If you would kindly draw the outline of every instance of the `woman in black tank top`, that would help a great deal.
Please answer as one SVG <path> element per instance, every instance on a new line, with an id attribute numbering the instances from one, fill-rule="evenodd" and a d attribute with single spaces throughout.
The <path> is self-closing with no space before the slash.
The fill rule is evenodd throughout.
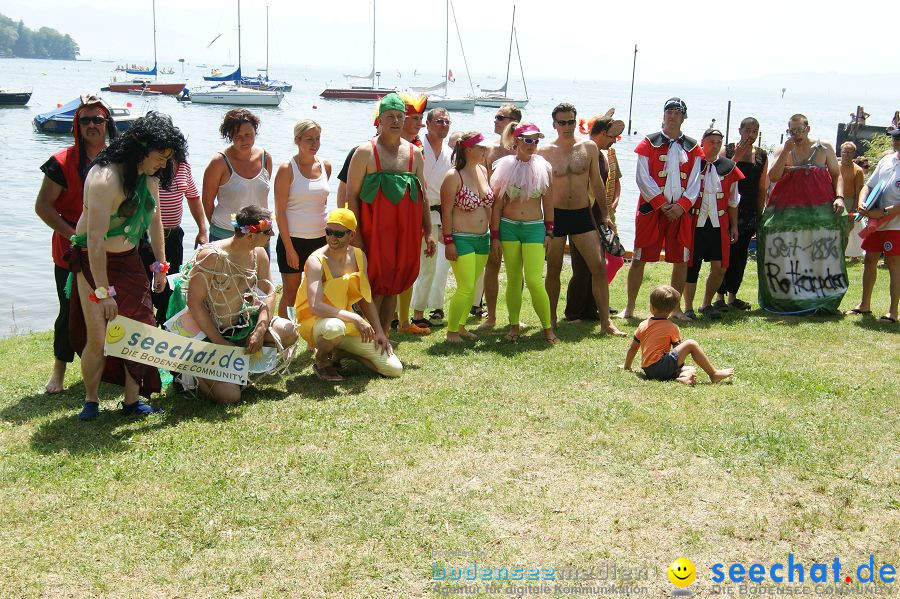
<path id="1" fill-rule="evenodd" d="M 758 138 L 759 124 L 755 118 L 747 117 L 741 121 L 739 131 L 741 138 L 737 144 L 733 143 L 725 145 L 725 154 L 727 158 L 734 160 L 745 178 L 737 183 L 740 200 L 738 208 L 738 239 L 731 249 L 729 266 L 718 292 L 717 300 L 713 305 L 718 309 L 733 308 L 747 310 L 751 307 L 750 303 L 737 298 L 737 293 L 740 287 L 748 258 L 749 244 L 756 233 L 759 216 L 765 203 L 768 184 L 767 175 L 767 152 L 752 144 Z M 727 304 L 725 298 L 726 292 L 728 296 Z"/>

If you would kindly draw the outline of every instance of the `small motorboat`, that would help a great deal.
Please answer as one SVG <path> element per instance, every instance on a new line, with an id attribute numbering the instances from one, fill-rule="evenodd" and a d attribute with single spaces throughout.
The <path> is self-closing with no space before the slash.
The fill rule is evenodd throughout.
<path id="1" fill-rule="evenodd" d="M 25 106 L 30 99 L 33 92 L 30 91 L 8 90 L 0 88 L 0 106 Z"/>
<path id="2" fill-rule="evenodd" d="M 73 122 L 74 114 L 81 104 L 81 98 L 76 98 L 66 104 L 48 112 L 40 114 L 34 117 L 33 122 L 34 127 L 38 132 L 58 134 L 71 134 L 73 130 Z M 144 114 L 132 113 L 131 108 L 127 107 L 109 107 L 111 115 L 118 131 L 122 132 L 128 129 L 132 123 Z"/>

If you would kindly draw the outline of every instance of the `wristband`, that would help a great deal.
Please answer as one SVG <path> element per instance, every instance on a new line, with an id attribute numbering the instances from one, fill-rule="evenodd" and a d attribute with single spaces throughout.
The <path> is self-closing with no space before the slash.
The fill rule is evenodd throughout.
<path id="1" fill-rule="evenodd" d="M 445 245 L 449 245 L 454 243 L 453 235 L 451 234 L 444 234 L 443 237 L 443 244 Z"/>
<path id="2" fill-rule="evenodd" d="M 150 271 L 156 273 L 160 273 L 167 274 L 170 268 L 170 263 L 165 261 L 162 262 L 156 261 L 148 267 Z"/>
<path id="3" fill-rule="evenodd" d="M 554 231 L 554 221 L 550 221 L 546 220 L 544 221 L 546 233 L 552 236 Z"/>
<path id="4" fill-rule="evenodd" d="M 499 240 L 499 230 L 495 229 L 491 229 L 490 232 L 490 239 L 493 240 Z"/>
<path id="5" fill-rule="evenodd" d="M 109 288 L 101 287 L 97 288 L 89 294 L 89 300 L 95 303 L 98 303 L 103 300 L 113 297 L 117 295 L 114 286 L 109 286 Z"/>

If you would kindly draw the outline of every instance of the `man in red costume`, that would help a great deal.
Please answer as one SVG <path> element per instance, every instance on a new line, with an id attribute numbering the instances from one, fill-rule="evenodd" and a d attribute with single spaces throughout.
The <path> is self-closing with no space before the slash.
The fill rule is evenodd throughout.
<path id="1" fill-rule="evenodd" d="M 426 255 L 431 256 L 435 251 L 435 242 L 431 232 L 430 210 L 425 207 L 424 187 L 421 182 L 424 176 L 424 161 L 421 153 L 412 143 L 404 141 L 401 137 L 406 108 L 404 101 L 397 93 L 384 96 L 379 105 L 379 117 L 381 132 L 374 139 L 359 146 L 353 156 L 348 175 L 348 208 L 355 213 L 360 224 L 360 244 L 368 257 L 368 271 L 375 304 L 383 329 L 387 330 L 396 307 L 396 296 L 412 286 L 419 272 L 419 260 L 423 235 L 426 241 Z"/>
<path id="2" fill-rule="evenodd" d="M 666 262 L 672 263 L 671 286 L 681 293 L 684 288 L 690 251 L 693 245 L 693 228 L 689 212 L 699 195 L 703 153 L 696 140 L 682 134 L 681 127 L 687 116 L 686 103 L 676 96 L 665 103 L 662 131 L 649 135 L 639 143 L 635 150 L 638 155 L 636 178 L 640 194 L 636 215 L 634 253 L 627 281 L 628 300 L 622 318 L 633 317 L 637 297 L 642 283 L 645 262 L 658 262 L 664 249 Z M 678 319 L 686 320 L 683 312 L 679 306 L 672 314 Z"/>
<path id="3" fill-rule="evenodd" d="M 739 198 L 736 183 L 745 178 L 734 161 L 719 155 L 724 137 L 720 130 L 711 127 L 704 132 L 701 145 L 704 156 L 716 158 L 711 161 L 704 160 L 701 181 L 700 199 L 691 211 L 691 218 L 694 229 L 694 243 L 683 296 L 686 317 L 697 318 L 692 306 L 699 274 L 703 261 L 710 261 L 710 269 L 703 298 L 698 311 L 710 319 L 721 319 L 720 311 L 711 305 L 712 299 L 723 279 L 729 263 L 730 245 L 737 242 L 738 234 L 737 222 Z"/>
<path id="4" fill-rule="evenodd" d="M 35 204 L 35 213 L 53 230 L 52 243 L 52 254 L 59 306 L 59 312 L 54 325 L 54 367 L 49 380 L 45 386 L 47 393 L 58 393 L 62 391 L 67 364 L 73 361 L 75 353 L 69 340 L 68 327 L 69 301 L 64 292 L 65 285 L 69 275 L 68 265 L 63 257 L 71 244 L 68 238 L 75 233 L 74 227 L 82 213 L 84 180 L 94 158 L 106 147 L 107 135 L 113 139 L 117 134 L 108 108 L 98 96 L 82 96 L 81 104 L 73 115 L 73 126 L 74 144 L 53 154 L 40 168 L 44 176 Z"/>

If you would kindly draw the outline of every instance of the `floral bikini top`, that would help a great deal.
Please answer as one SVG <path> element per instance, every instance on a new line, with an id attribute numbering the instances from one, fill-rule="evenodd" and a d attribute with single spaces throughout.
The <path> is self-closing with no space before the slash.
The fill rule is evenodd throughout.
<path id="1" fill-rule="evenodd" d="M 472 212 L 479 208 L 492 206 L 494 202 L 493 190 L 489 190 L 483 198 L 466 186 L 462 180 L 462 176 L 458 173 L 460 177 L 461 185 L 455 199 L 455 206 L 466 212 Z"/>

